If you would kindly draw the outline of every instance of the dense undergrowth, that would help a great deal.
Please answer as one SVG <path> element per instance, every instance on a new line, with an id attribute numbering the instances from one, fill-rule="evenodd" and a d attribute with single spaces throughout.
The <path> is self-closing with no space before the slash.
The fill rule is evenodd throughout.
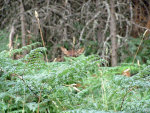
<path id="1" fill-rule="evenodd" d="M 106 62 L 99 57 L 95 55 L 87 56 L 82 55 L 78 57 L 74 58 L 70 57 L 66 57 L 64 62 L 52 62 L 46 63 L 43 59 L 43 53 L 45 53 L 46 49 L 42 47 L 37 48 L 32 50 L 24 57 L 20 59 L 16 60 L 12 60 L 11 55 L 15 53 L 19 53 L 26 49 L 32 49 L 33 43 L 32 45 L 19 49 L 11 51 L 2 51 L 0 54 L 0 113 L 18 113 L 22 112 L 30 113 L 34 112 L 49 113 L 85 113 L 118 112 L 128 113 L 129 112 L 138 113 L 150 112 L 150 70 L 150 65 L 143 65 L 139 66 L 135 64 L 122 64 L 117 67 L 103 67 Z M 127 69 L 131 70 L 132 77 L 127 77 L 122 75 L 122 72 Z"/>

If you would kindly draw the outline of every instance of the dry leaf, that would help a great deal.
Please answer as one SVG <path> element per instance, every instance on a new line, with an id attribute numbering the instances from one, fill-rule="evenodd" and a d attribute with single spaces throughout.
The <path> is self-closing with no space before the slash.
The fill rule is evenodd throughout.
<path id="1" fill-rule="evenodd" d="M 16 60 L 20 59 L 24 57 L 24 55 L 17 54 L 15 57 Z"/>
<path id="2" fill-rule="evenodd" d="M 64 60 L 62 57 L 58 57 L 54 59 L 53 62 L 60 62 Z"/>
<path id="3" fill-rule="evenodd" d="M 129 77 L 131 76 L 130 71 L 130 69 L 127 69 L 123 71 L 122 75 Z"/>
<path id="4" fill-rule="evenodd" d="M 138 59 L 137 62 L 138 66 L 140 66 L 140 61 Z"/>
<path id="5" fill-rule="evenodd" d="M 92 77 L 97 77 L 97 75 L 93 74 Z"/>
<path id="6" fill-rule="evenodd" d="M 77 87 L 81 87 L 81 84 L 78 83 L 73 86 Z"/>
<path id="7" fill-rule="evenodd" d="M 38 14 L 36 10 L 35 11 L 35 17 L 38 18 Z"/>
<path id="8" fill-rule="evenodd" d="M 70 87 L 71 87 L 77 91 L 80 92 L 80 90 L 76 87 L 80 87 L 82 85 L 80 84 L 71 84 L 69 85 L 64 85 Z"/>
<path id="9" fill-rule="evenodd" d="M 75 87 L 74 87 L 72 88 L 74 89 L 79 92 L 81 91 L 77 88 Z"/>

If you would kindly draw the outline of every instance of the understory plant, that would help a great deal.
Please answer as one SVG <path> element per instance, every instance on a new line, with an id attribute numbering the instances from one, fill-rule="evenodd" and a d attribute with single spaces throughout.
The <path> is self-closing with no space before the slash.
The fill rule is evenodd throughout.
<path id="1" fill-rule="evenodd" d="M 23 48 L 14 50 L 10 52 L 8 51 L 2 51 L 0 54 L 0 112 L 5 113 L 5 112 L 14 113 L 26 112 L 29 113 L 35 112 L 60 113 L 81 113 L 118 112 L 150 112 L 150 75 L 150 68 L 149 64 L 140 66 L 135 64 L 123 64 L 117 67 L 104 67 L 105 61 L 98 56 L 94 55 L 87 56 L 81 55 L 78 57 L 65 57 L 65 61 L 61 62 L 45 62 L 44 59 L 45 48 L 40 47 L 33 49 L 31 48 L 37 44 L 33 44 Z M 20 53 L 25 50 L 28 50 L 28 54 L 22 58 L 17 60 L 12 60 L 11 55 L 15 53 Z M 127 77 L 122 74 L 122 72 L 127 69 L 131 69 L 131 77 Z"/>

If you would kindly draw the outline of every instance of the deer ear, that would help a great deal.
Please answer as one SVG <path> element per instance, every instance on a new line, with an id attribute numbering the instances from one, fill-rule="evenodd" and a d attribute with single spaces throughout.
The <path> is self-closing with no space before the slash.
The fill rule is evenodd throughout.
<path id="1" fill-rule="evenodd" d="M 82 49 L 78 49 L 76 53 L 78 54 L 76 55 L 79 55 L 83 53 L 84 52 L 84 48 L 80 48 Z"/>
<path id="2" fill-rule="evenodd" d="M 61 51 L 66 55 L 68 55 L 68 52 L 66 48 L 62 47 L 61 46 Z"/>

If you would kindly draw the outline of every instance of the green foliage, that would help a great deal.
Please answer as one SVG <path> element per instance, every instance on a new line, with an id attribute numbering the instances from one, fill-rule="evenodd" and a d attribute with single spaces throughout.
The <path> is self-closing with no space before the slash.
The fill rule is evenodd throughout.
<path id="1" fill-rule="evenodd" d="M 99 43 L 95 41 L 91 40 L 93 41 L 87 40 L 85 43 L 85 45 L 87 49 L 86 50 L 86 54 L 85 52 L 86 55 L 95 54 L 97 53 Z"/>
<path id="2" fill-rule="evenodd" d="M 0 46 L 1 44 L 0 52 L 4 50 L 8 49 L 8 45 L 9 41 L 8 34 L 6 31 L 1 31 L 0 29 Z"/>
<path id="3" fill-rule="evenodd" d="M 87 113 L 124 112 L 150 112 L 150 82 L 149 84 L 150 76 L 150 66 L 145 65 L 139 66 L 135 64 L 123 64 L 117 67 L 102 67 L 105 61 L 101 59 L 96 55 L 86 56 L 82 55 L 76 58 L 72 57 L 65 57 L 65 62 L 57 62 L 45 63 L 43 59 L 46 49 L 42 47 L 37 48 L 32 50 L 30 45 L 25 47 L 20 49 L 15 50 L 11 53 L 7 51 L 0 52 L 0 112 L 27 112 L 27 113 L 40 111 L 40 112 L 69 113 L 82 113 L 87 112 Z M 16 60 L 12 60 L 10 56 L 12 53 L 24 51 L 24 48 L 31 51 L 23 58 Z M 129 77 L 123 76 L 122 72 L 127 69 L 130 69 L 133 76 Z"/>
<path id="4" fill-rule="evenodd" d="M 122 55 L 124 55 L 125 58 L 123 60 L 126 62 L 132 62 L 135 54 L 137 50 L 142 39 L 140 38 L 129 38 L 126 45 L 122 48 L 121 47 L 121 51 L 120 51 Z M 149 43 L 150 45 L 150 40 L 144 40 L 141 46 L 140 47 L 140 48 L 136 57 L 136 60 L 139 60 L 141 64 L 142 63 L 147 63 L 147 60 L 150 60 L 150 53 L 149 49 L 150 49 Z"/>

